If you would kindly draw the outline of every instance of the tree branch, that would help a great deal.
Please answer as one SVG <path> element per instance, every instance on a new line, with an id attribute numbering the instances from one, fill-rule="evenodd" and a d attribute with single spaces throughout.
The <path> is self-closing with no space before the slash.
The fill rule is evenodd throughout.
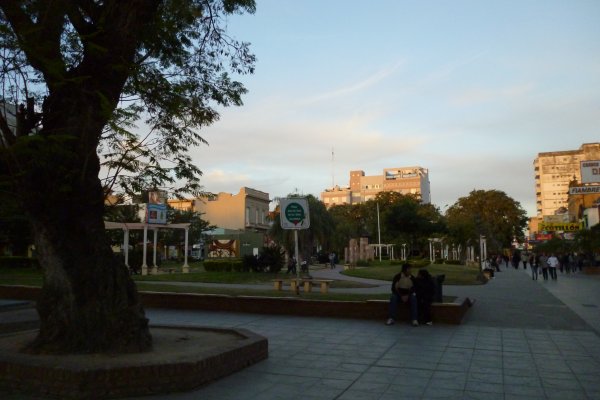
<path id="1" fill-rule="evenodd" d="M 66 70 L 60 50 L 60 37 L 63 29 L 64 17 L 62 11 L 65 7 L 58 6 L 52 2 L 41 1 L 35 2 L 39 11 L 38 20 L 37 24 L 21 9 L 25 2 L 21 0 L 0 0 L 0 6 L 10 24 L 20 46 L 25 53 L 32 67 L 41 72 L 49 86 L 56 82 L 61 82 Z"/>
<path id="2" fill-rule="evenodd" d="M 90 35 L 93 31 L 93 24 L 86 21 L 85 17 L 82 13 L 83 7 L 78 7 L 73 5 L 65 10 L 71 23 L 80 36 L 83 41 L 86 36 Z M 93 16 L 89 15 L 90 19 L 94 20 Z"/>

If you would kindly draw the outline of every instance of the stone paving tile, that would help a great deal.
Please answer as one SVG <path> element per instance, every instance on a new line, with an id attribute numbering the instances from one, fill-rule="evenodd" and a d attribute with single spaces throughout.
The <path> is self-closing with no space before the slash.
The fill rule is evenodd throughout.
<path id="1" fill-rule="evenodd" d="M 412 384 L 408 383 L 394 384 L 389 386 L 389 387 L 386 391 L 381 398 L 395 399 L 404 398 L 408 399 L 411 398 L 420 398 L 423 394 L 427 386 L 427 383 L 421 383 L 417 382 Z"/>
<path id="2" fill-rule="evenodd" d="M 470 361 L 451 361 L 447 362 L 439 362 L 436 366 L 436 371 L 448 371 L 453 372 L 451 371 L 465 372 L 469 371 L 470 365 L 471 365 Z"/>
<path id="3" fill-rule="evenodd" d="M 504 378 L 500 371 L 496 371 L 480 372 L 469 371 L 467 378 L 467 382 L 487 382 L 497 384 L 504 384 Z"/>
<path id="4" fill-rule="evenodd" d="M 574 379 L 559 379 L 555 377 L 545 377 L 541 379 L 541 383 L 546 391 L 554 389 L 560 389 L 581 391 L 584 389 L 577 379 L 573 378 Z"/>
<path id="5" fill-rule="evenodd" d="M 381 394 L 387 391 L 390 386 L 390 383 L 374 382 L 367 380 L 360 379 L 354 383 L 349 387 L 353 390 L 368 392 L 379 393 Z"/>
<path id="6" fill-rule="evenodd" d="M 589 400 L 590 398 L 584 391 L 580 391 L 564 389 L 546 389 L 545 392 L 547 399 L 552 400 L 563 400 L 567 399 L 570 400 Z"/>
<path id="7" fill-rule="evenodd" d="M 428 387 L 431 387 L 443 389 L 464 390 L 465 386 L 466 379 L 442 379 L 433 377 L 428 383 Z"/>
<path id="8" fill-rule="evenodd" d="M 423 399 L 433 399 L 456 400 L 462 400 L 463 396 L 463 390 L 459 390 L 448 388 L 441 388 L 433 386 L 428 386 L 423 395 Z"/>
<path id="9" fill-rule="evenodd" d="M 350 389 L 341 394 L 339 397 L 336 397 L 337 400 L 376 400 L 381 399 L 382 395 L 378 393 L 374 393 L 367 391 L 362 391 Z"/>
<path id="10" fill-rule="evenodd" d="M 517 385 L 512 383 L 508 384 L 505 381 L 504 386 L 504 391 L 506 395 L 512 395 L 532 397 L 545 397 L 544 391 L 540 385 L 535 385 L 532 383 L 529 385 Z"/>
<path id="11" fill-rule="evenodd" d="M 481 392 L 477 391 L 470 391 L 468 390 L 464 392 L 463 396 L 463 400 L 504 400 L 504 394 L 502 393 Z"/>

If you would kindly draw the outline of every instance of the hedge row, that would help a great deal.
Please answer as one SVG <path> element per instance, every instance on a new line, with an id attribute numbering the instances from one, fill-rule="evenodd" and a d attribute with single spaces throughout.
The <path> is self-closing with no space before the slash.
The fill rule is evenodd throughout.
<path id="1" fill-rule="evenodd" d="M 427 259 L 421 258 L 416 258 L 412 259 L 407 260 L 409 261 L 401 260 L 394 260 L 390 261 L 390 265 L 401 265 L 407 262 L 409 263 L 412 268 L 418 269 L 423 268 L 429 265 L 430 263 L 431 262 Z"/>
<path id="2" fill-rule="evenodd" d="M 240 272 L 244 271 L 242 259 L 219 259 L 217 260 L 205 260 L 203 264 L 206 271 L 209 272 L 229 272 L 233 271 Z"/>
<path id="3" fill-rule="evenodd" d="M 39 268 L 39 263 L 37 259 L 20 256 L 2 256 L 0 259 L 0 268 Z"/>

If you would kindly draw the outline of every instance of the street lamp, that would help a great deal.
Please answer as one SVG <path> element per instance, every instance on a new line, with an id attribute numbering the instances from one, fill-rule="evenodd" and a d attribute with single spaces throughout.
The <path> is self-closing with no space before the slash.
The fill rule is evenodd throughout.
<path id="1" fill-rule="evenodd" d="M 484 235 L 480 235 L 479 242 L 480 240 L 480 264 L 482 271 L 484 268 L 484 261 L 487 257 L 487 249 L 486 238 Z"/>

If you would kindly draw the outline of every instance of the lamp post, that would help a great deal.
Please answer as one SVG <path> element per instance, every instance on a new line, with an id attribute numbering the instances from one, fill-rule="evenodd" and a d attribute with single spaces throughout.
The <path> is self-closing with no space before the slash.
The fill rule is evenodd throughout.
<path id="1" fill-rule="evenodd" d="M 480 235 L 479 242 L 480 240 L 480 266 L 483 271 L 484 268 L 484 261 L 487 257 L 486 237 L 484 235 Z"/>

